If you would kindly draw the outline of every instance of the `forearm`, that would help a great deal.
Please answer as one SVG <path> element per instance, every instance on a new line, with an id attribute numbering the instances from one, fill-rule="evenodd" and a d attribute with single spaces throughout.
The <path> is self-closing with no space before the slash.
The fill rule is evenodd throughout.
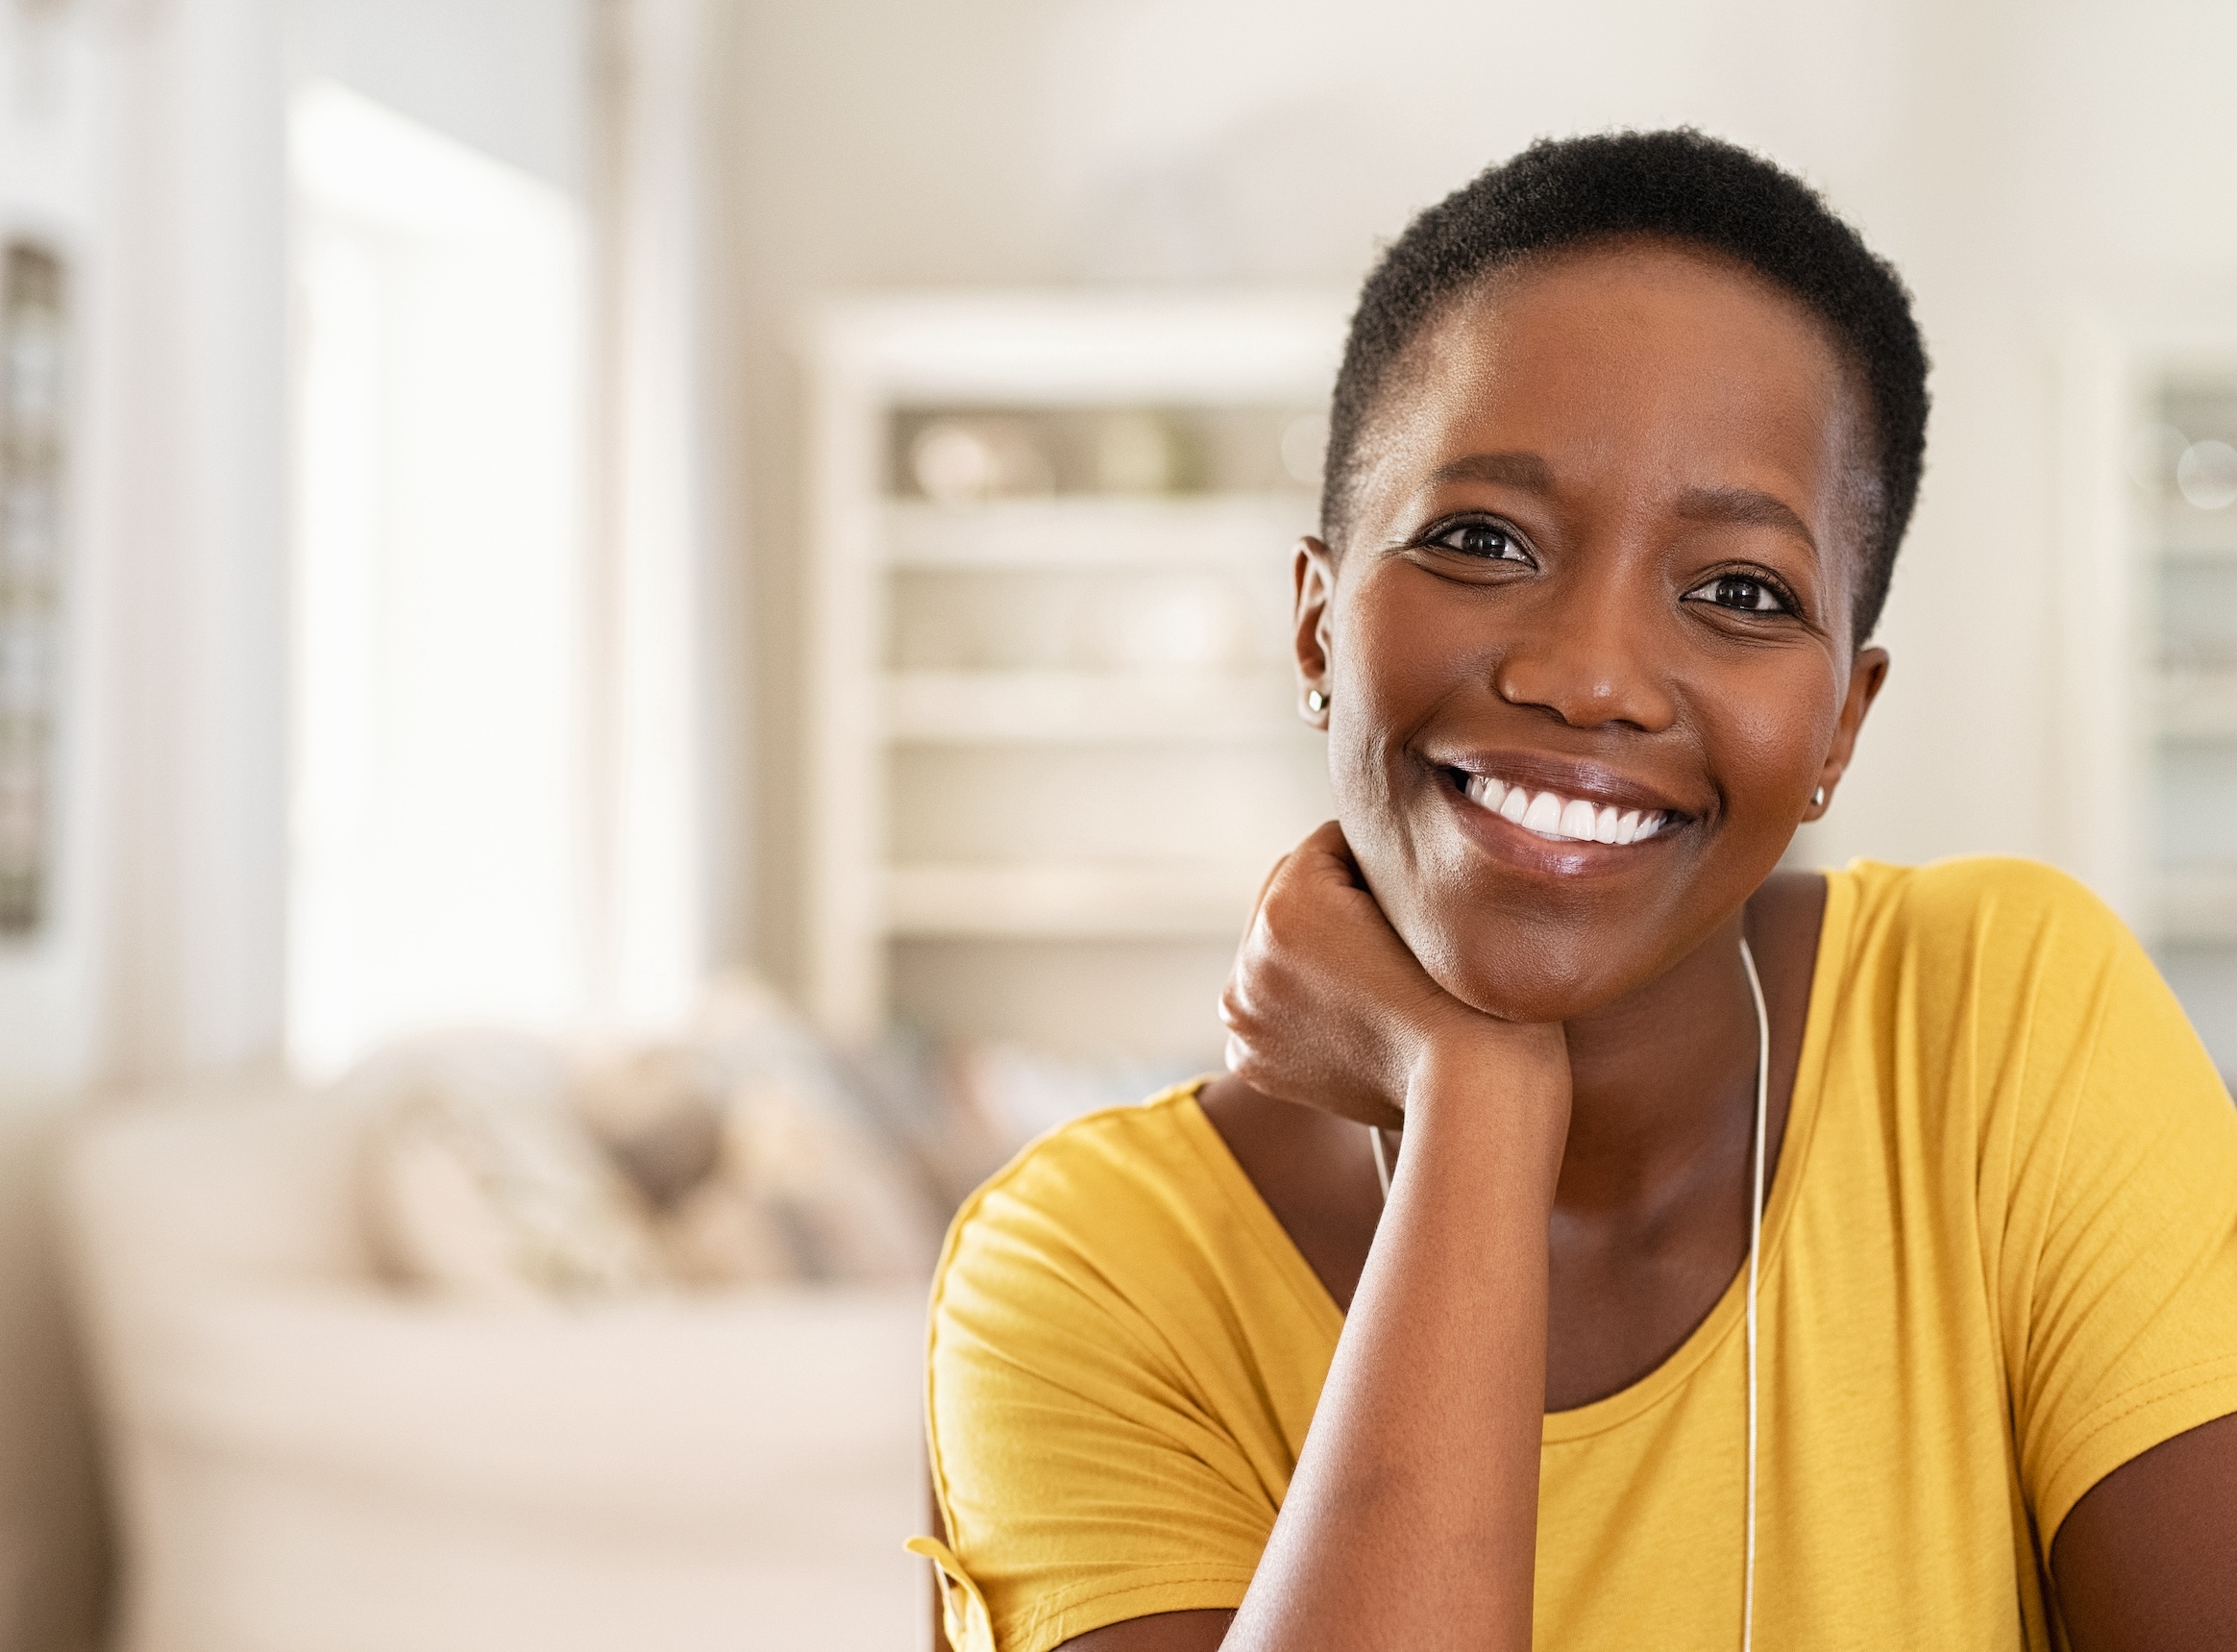
<path id="1" fill-rule="evenodd" d="M 1405 1151 L 1297 1469 L 1247 1598 L 1222 1645 L 1241 1650 L 1463 1644 L 1518 1652 L 1529 1644 L 1545 1361 L 1548 1220 L 1568 1110 L 1565 1063 L 1544 1062 L 1497 1069 L 1429 1060 L 1409 1092 Z"/>

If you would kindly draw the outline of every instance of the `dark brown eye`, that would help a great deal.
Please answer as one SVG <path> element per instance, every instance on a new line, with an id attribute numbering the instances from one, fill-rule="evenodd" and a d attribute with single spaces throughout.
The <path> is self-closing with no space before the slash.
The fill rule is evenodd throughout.
<path id="1" fill-rule="evenodd" d="M 1763 580 L 1743 575 L 1725 575 L 1708 581 L 1685 595 L 1687 600 L 1705 602 L 1737 611 L 1759 613 L 1788 612 L 1788 605 L 1777 590 Z"/>
<path id="2" fill-rule="evenodd" d="M 1437 536 L 1431 543 L 1438 548 L 1487 560 L 1528 561 L 1513 533 L 1496 524 L 1487 522 L 1470 522 L 1454 526 Z"/>

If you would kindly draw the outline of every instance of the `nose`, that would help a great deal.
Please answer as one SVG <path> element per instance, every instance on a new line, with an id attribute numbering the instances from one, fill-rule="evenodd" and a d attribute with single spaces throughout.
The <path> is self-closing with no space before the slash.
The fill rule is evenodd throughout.
<path id="1" fill-rule="evenodd" d="M 1539 600 L 1512 610 L 1513 629 L 1492 671 L 1492 687 L 1509 703 L 1541 709 L 1564 724 L 1577 728 L 1627 727 L 1648 733 L 1667 728 L 1677 715 L 1660 649 L 1659 604 L 1644 603 L 1636 575 L 1627 579 L 1613 567 L 1596 578 L 1546 580 L 1539 588 Z"/>

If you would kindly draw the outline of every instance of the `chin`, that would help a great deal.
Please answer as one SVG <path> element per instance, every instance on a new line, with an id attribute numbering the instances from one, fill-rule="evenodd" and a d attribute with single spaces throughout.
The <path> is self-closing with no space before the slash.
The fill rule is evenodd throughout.
<path id="1" fill-rule="evenodd" d="M 1546 878 L 1492 864 L 1464 850 L 1433 865 L 1415 862 L 1385 874 L 1364 867 L 1370 888 L 1399 935 L 1438 987 L 1467 1005 L 1504 1020 L 1521 1023 L 1565 1022 L 1595 1012 L 1643 986 L 1672 967 L 1702 939 L 1684 895 L 1697 885 L 1678 868 L 1664 865 L 1662 877 L 1619 880 Z"/>
<path id="2" fill-rule="evenodd" d="M 1508 922 L 1474 926 L 1464 939 L 1440 922 L 1425 925 L 1426 933 L 1399 932 L 1439 988 L 1473 1008 L 1506 1021 L 1520 1023 L 1566 1022 L 1607 1006 L 1659 973 L 1659 958 L 1640 967 L 1635 937 L 1562 925 L 1550 934 L 1543 928 Z M 1627 970 L 1616 961 L 1627 955 L 1635 962 Z"/>

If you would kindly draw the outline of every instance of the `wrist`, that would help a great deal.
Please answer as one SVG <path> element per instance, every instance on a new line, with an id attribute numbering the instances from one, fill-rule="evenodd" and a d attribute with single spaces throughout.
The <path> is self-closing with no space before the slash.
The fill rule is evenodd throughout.
<path id="1" fill-rule="evenodd" d="M 1502 1156 L 1518 1163 L 1541 1156 L 1549 1169 L 1557 1169 L 1566 1141 L 1572 1097 L 1565 1039 L 1560 1023 L 1519 1024 L 1476 1018 L 1485 1023 L 1467 1034 L 1427 1039 L 1415 1050 L 1406 1073 L 1404 1105 L 1410 1134 L 1470 1139 L 1496 1147 Z"/>

